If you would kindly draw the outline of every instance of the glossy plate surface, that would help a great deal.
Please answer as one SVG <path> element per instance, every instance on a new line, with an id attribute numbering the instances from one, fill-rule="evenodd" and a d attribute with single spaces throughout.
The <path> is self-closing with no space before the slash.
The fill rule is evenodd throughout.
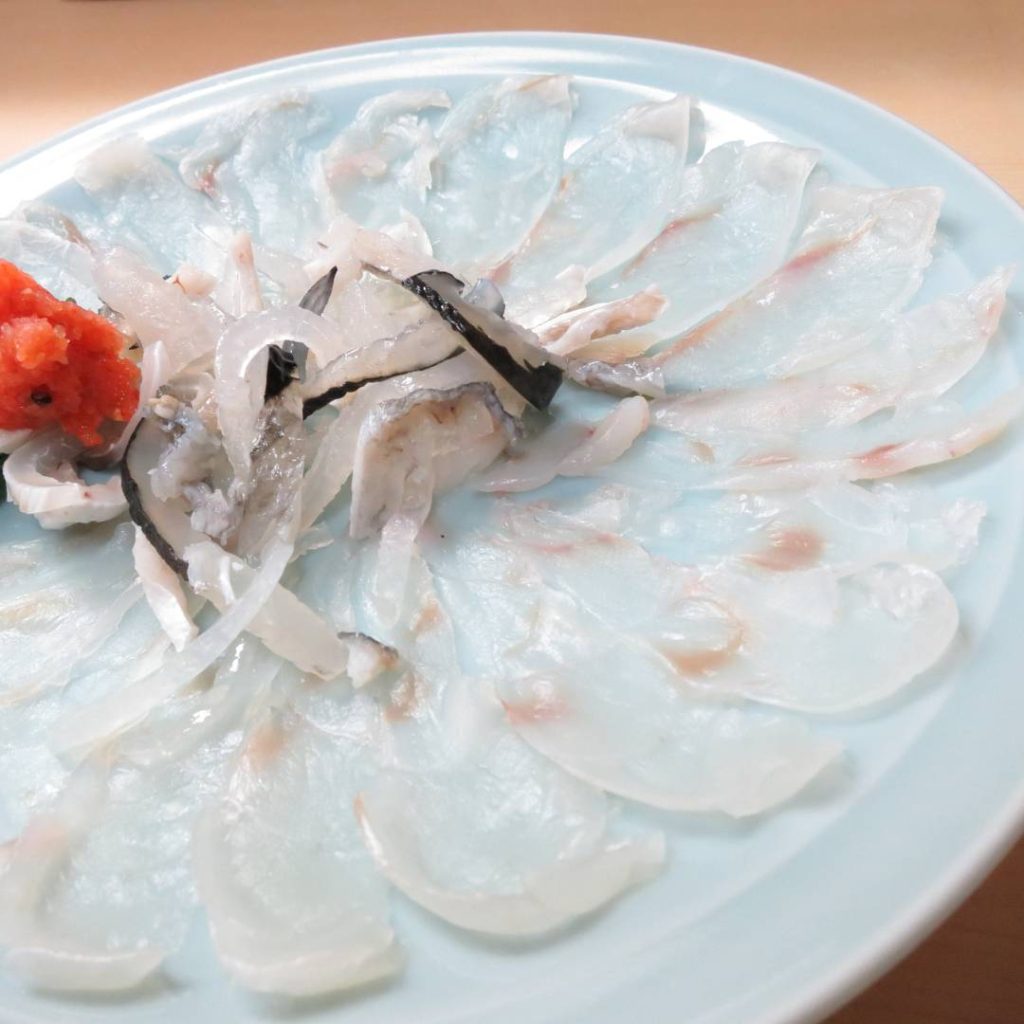
<path id="1" fill-rule="evenodd" d="M 991 508 L 977 557 L 951 581 L 963 612 L 962 642 L 942 666 L 888 707 L 826 724 L 850 750 L 843 773 L 781 812 L 752 823 L 629 812 L 667 830 L 672 861 L 665 875 L 565 937 L 531 946 L 479 941 L 441 925 L 397 898 L 398 931 L 413 955 L 399 980 L 372 992 L 298 1006 L 257 1000 L 233 988 L 220 973 L 200 921 L 185 949 L 168 962 L 167 977 L 132 998 L 87 1001 L 30 995 L 9 979 L 0 980 L 0 1018 L 12 1024 L 287 1021 L 345 1024 L 585 1024 L 771 1024 L 818 1019 L 890 965 L 957 903 L 1013 839 L 1024 817 L 1024 572 L 1019 541 L 1024 513 L 1024 435 L 1019 429 L 982 453 L 927 475 L 942 491 L 985 499 Z M 733 56 L 652 41 L 563 34 L 460 35 L 392 41 L 298 56 L 213 78 L 147 99 L 89 123 L 0 167 L 0 213 L 22 200 L 48 195 L 73 213 L 76 193 L 67 183 L 78 160 L 108 138 L 132 131 L 170 147 L 187 140 L 212 113 L 239 101 L 300 86 L 314 92 L 342 123 L 369 95 L 428 82 L 458 94 L 482 79 L 517 72 L 565 71 L 578 78 L 581 102 L 574 130 L 584 134 L 614 108 L 671 92 L 688 92 L 705 103 L 708 140 L 771 138 L 817 147 L 835 178 L 868 184 L 941 186 L 947 194 L 936 257 L 921 298 L 961 287 L 1024 253 L 1024 213 L 1001 189 L 941 144 L 878 108 L 808 78 Z M 989 364 L 967 387 L 988 393 L 1019 379 L 1024 349 L 1023 285 L 1017 281 Z"/>

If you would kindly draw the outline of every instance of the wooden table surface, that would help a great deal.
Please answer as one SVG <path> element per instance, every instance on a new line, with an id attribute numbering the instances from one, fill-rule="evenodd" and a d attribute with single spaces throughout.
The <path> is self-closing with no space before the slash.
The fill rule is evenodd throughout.
<path id="1" fill-rule="evenodd" d="M 0 159 L 104 110 L 197 77 L 286 54 L 379 38 L 456 31 L 516 29 L 571 30 L 649 36 L 730 51 L 789 67 L 848 89 L 916 123 L 961 152 L 1024 202 L 1024 0 L 703 0 L 646 0 L 519 0 L 503 3 L 455 3 L 450 0 L 105 0 L 0 0 Z M 831 1020 L 831 1024 L 1024 1024 L 1024 845 L 1022 841 L 967 903 L 915 952 Z"/>

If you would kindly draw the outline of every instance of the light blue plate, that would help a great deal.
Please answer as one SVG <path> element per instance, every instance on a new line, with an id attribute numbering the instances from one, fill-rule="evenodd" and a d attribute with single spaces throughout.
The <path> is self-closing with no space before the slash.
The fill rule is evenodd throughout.
<path id="1" fill-rule="evenodd" d="M 658 818 L 671 839 L 670 871 L 583 927 L 551 943 L 510 948 L 465 937 L 399 901 L 399 932 L 413 954 L 400 980 L 371 993 L 299 1007 L 257 1001 L 223 981 L 201 926 L 167 968 L 171 979 L 125 1001 L 64 1000 L 30 995 L 9 980 L 0 983 L 0 1017 L 7 1022 L 61 1022 L 233 1024 L 244 1020 L 411 1024 L 621 1024 L 771 1024 L 819 1019 L 878 975 L 948 913 L 1010 844 L 1024 819 L 1024 577 L 1019 540 L 1024 509 L 1024 440 L 1018 432 L 977 457 L 928 475 L 941 489 L 987 500 L 991 510 L 977 559 L 953 581 L 963 612 L 963 639 L 956 654 L 900 701 L 868 717 L 829 723 L 851 750 L 846 776 L 764 821 L 738 824 L 698 818 Z M 425 38 L 377 43 L 281 60 L 175 89 L 91 122 L 0 167 L 0 210 L 48 193 L 73 211 L 77 193 L 67 182 L 75 163 L 99 143 L 131 130 L 170 145 L 187 139 L 210 113 L 241 100 L 293 87 L 309 87 L 343 120 L 363 100 L 384 90 L 429 82 L 459 93 L 479 79 L 514 72 L 564 71 L 578 77 L 582 98 L 577 125 L 584 133 L 614 107 L 667 92 L 689 92 L 706 103 L 709 137 L 772 138 L 819 147 L 836 178 L 889 185 L 937 184 L 947 191 L 939 250 L 927 291 L 959 287 L 1024 253 L 1024 212 L 980 172 L 934 140 L 876 107 L 800 75 L 732 56 L 653 41 L 564 34 L 504 34 Z M 1018 379 L 1024 332 L 1019 283 L 993 357 L 970 387 L 984 393 Z"/>

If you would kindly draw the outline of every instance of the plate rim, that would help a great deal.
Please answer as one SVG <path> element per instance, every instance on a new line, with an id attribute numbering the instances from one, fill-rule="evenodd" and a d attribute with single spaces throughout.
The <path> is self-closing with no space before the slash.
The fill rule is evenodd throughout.
<path id="1" fill-rule="evenodd" d="M 475 45 L 485 48 L 514 45 L 547 49 L 591 47 L 596 51 L 626 47 L 677 55 L 696 55 L 766 72 L 833 97 L 891 123 L 896 128 L 913 136 L 970 176 L 1008 210 L 1024 236 L 1024 201 L 1018 201 L 1001 183 L 947 143 L 900 115 L 841 87 L 787 67 L 740 54 L 653 37 L 601 33 L 546 30 L 496 30 L 387 37 L 305 51 L 248 64 L 181 83 L 96 114 L 11 155 L 0 161 L 0 178 L 22 164 L 91 131 L 128 117 L 157 110 L 160 106 L 268 72 L 307 65 L 314 72 L 317 65 L 341 58 L 377 56 L 388 49 L 457 48 Z M 861 943 L 857 952 L 839 961 L 814 984 L 802 985 L 792 997 L 771 1007 L 760 1018 L 761 1024 L 811 1024 L 822 1019 L 857 996 L 909 954 L 963 903 L 1024 833 L 1024 779 L 1020 781 L 982 828 L 932 884 L 921 890 L 909 909 Z"/>

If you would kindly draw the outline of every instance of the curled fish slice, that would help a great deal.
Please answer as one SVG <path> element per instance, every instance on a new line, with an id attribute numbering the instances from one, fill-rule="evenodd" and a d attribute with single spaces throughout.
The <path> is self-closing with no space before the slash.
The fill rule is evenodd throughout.
<path id="1" fill-rule="evenodd" d="M 552 431 L 546 431 L 488 471 L 478 486 L 481 490 L 493 492 L 519 492 L 535 489 L 548 483 L 557 476 L 588 476 L 619 458 L 642 435 L 649 425 L 648 401 L 639 395 L 622 400 L 596 424 L 575 423 L 568 425 L 561 438 L 551 437 Z"/>
<path id="2" fill-rule="evenodd" d="M 528 328 L 578 302 L 573 289 L 560 301 L 543 301 L 550 283 L 570 262 L 582 268 L 584 283 L 626 261 L 655 236 L 669 217 L 679 189 L 689 138 L 690 100 L 681 96 L 638 105 L 626 110 L 569 156 L 555 197 L 518 252 L 496 272 L 508 306 L 508 316 Z"/>
<path id="3" fill-rule="evenodd" d="M 203 811 L 196 828 L 193 849 L 198 882 L 218 956 L 230 975 L 254 991 L 306 996 L 344 989 L 394 973 L 402 961 L 389 920 L 386 888 L 363 844 L 351 809 L 356 780 L 366 773 L 357 761 L 373 759 L 372 733 L 360 735 L 362 724 L 353 714 L 342 744 L 293 711 L 271 708 L 252 720 L 225 786 Z"/>
<path id="4" fill-rule="evenodd" d="M 784 262 L 800 214 L 805 184 L 817 158 L 812 152 L 777 143 L 761 143 L 750 146 L 732 143 L 711 150 L 698 164 L 688 168 L 662 231 L 620 267 L 588 286 L 591 301 L 608 301 L 653 285 L 658 287 L 669 302 L 666 310 L 652 325 L 636 330 L 650 345 L 680 333 L 736 298 Z"/>
<path id="5" fill-rule="evenodd" d="M 578 308 L 548 320 L 536 328 L 537 340 L 541 346 L 558 355 L 567 355 L 584 351 L 587 356 L 614 362 L 640 354 L 646 350 L 646 345 L 640 348 L 611 337 L 629 329 L 648 324 L 664 311 L 667 301 L 658 289 L 653 286 L 634 294 L 611 301 Z"/>
<path id="6" fill-rule="evenodd" d="M 187 596 L 182 586 L 180 578 L 167 564 L 144 535 L 140 528 L 136 526 L 132 551 L 135 569 L 141 583 L 146 600 L 167 636 L 177 650 L 181 650 L 198 632 L 198 628 L 192 618 Z"/>
<path id="7" fill-rule="evenodd" d="M 59 530 L 74 524 L 101 522 L 118 518 L 128 509 L 118 475 L 112 475 L 105 480 L 88 483 L 79 475 L 74 463 L 82 454 L 79 444 L 58 431 L 37 431 L 16 445 L 16 450 L 3 462 L 3 477 L 8 497 L 23 513 L 34 516 L 43 529 Z"/>
<path id="8" fill-rule="evenodd" d="M 169 273 L 184 262 L 216 274 L 223 264 L 231 233 L 227 223 L 207 197 L 189 188 L 172 169 L 139 136 L 127 136 L 101 147 L 78 166 L 75 177 L 97 205 L 107 231 L 116 232 L 119 244 L 128 246 L 145 255 L 161 273 Z"/>
<path id="9" fill-rule="evenodd" d="M 573 106 L 569 79 L 563 76 L 540 76 L 529 78 L 513 78 L 472 91 L 455 104 L 437 131 L 438 155 L 433 167 L 434 178 L 422 210 L 415 210 L 428 233 L 439 259 L 452 262 L 472 277 L 498 265 L 521 245 L 553 197 L 562 173 L 562 154 Z"/>
<path id="10" fill-rule="evenodd" d="M 356 441 L 362 426 L 372 411 L 382 402 L 403 398 L 418 390 L 449 390 L 484 381 L 496 389 L 505 408 L 513 415 L 521 414 L 524 403 L 507 387 L 502 378 L 471 353 L 464 353 L 427 368 L 368 384 L 346 399 L 337 417 L 327 428 L 304 478 L 302 488 L 302 527 L 307 528 L 312 525 L 341 490 L 352 474 Z"/>
<path id="11" fill-rule="evenodd" d="M 867 341 L 864 336 L 886 316 L 900 310 L 916 292 L 928 264 L 942 193 L 930 188 L 875 190 L 843 186 L 824 186 L 812 194 L 807 224 L 786 264 L 746 294 L 677 339 L 656 355 L 671 389 L 733 387 L 753 381 L 776 378 L 831 362 Z"/>
<path id="12" fill-rule="evenodd" d="M 448 109 L 452 104 L 447 94 L 439 90 L 408 90 L 387 93 L 368 100 L 359 108 L 351 124 L 331 143 L 322 156 L 322 170 L 336 206 L 365 226 L 379 228 L 391 222 L 399 210 L 419 210 L 432 180 L 432 165 L 439 152 L 431 124 L 421 114 L 428 109 Z"/>
<path id="13" fill-rule="evenodd" d="M 652 412 L 657 425 L 697 435 L 730 427 L 763 430 L 807 430 L 855 423 L 883 409 L 892 408 L 908 413 L 941 396 L 967 374 L 984 353 L 1002 315 L 1011 272 L 999 270 L 962 296 L 944 298 L 880 325 L 865 346 L 817 370 L 750 387 L 683 395 L 658 404 Z"/>
<path id="14" fill-rule="evenodd" d="M 246 229 L 259 244 L 294 257 L 304 253 L 328 219 L 317 174 L 316 155 L 308 140 L 327 123 L 326 115 L 306 94 L 294 92 L 234 109 L 209 121 L 179 163 L 180 176 L 190 187 L 211 198 L 235 230 Z"/>

